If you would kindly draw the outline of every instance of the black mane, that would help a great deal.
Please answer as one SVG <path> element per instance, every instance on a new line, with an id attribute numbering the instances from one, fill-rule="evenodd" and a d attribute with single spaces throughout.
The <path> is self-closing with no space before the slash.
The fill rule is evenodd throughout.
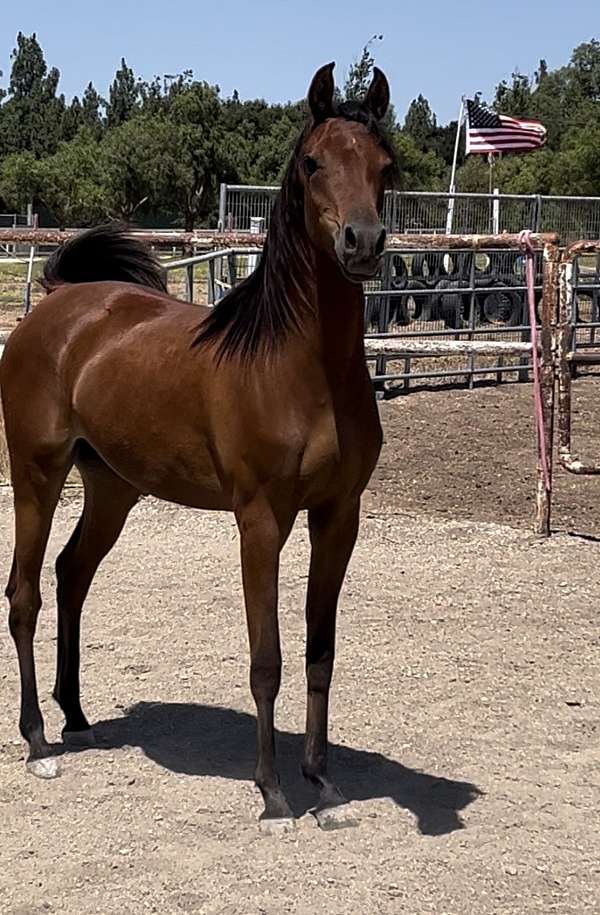
<path id="1" fill-rule="evenodd" d="M 252 357 L 259 351 L 273 351 L 294 330 L 300 330 L 303 317 L 312 310 L 312 276 L 314 272 L 313 250 L 305 229 L 303 189 L 300 173 L 304 143 L 316 125 L 311 120 L 298 139 L 282 182 L 282 186 L 272 212 L 269 228 L 260 262 L 252 274 L 232 289 L 211 311 L 200 326 L 194 345 L 217 339 L 219 359 L 239 354 L 244 358 Z M 364 124 L 395 162 L 395 155 L 378 122 L 356 102 L 343 102 L 336 108 L 335 117 Z"/>

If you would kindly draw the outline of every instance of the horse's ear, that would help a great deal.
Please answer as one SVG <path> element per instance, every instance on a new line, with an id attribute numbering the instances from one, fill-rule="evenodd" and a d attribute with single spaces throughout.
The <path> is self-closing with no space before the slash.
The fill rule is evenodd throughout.
<path id="1" fill-rule="evenodd" d="M 387 79 L 383 72 L 376 65 L 373 69 L 373 77 L 365 99 L 362 106 L 371 113 L 376 120 L 381 120 L 385 115 L 388 109 L 390 101 L 390 91 Z"/>
<path id="2" fill-rule="evenodd" d="M 323 66 L 315 73 L 310 86 L 308 94 L 308 101 L 311 113 L 316 123 L 322 122 L 329 117 L 333 116 L 333 104 L 334 88 L 333 70 L 335 66 L 335 61 Z"/>

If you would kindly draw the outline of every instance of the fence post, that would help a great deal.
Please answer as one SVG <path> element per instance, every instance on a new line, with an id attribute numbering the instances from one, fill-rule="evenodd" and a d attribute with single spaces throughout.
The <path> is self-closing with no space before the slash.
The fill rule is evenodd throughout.
<path id="1" fill-rule="evenodd" d="M 236 257 L 234 253 L 227 254 L 228 271 L 228 275 L 229 283 L 232 289 L 236 284 Z"/>
<path id="2" fill-rule="evenodd" d="M 221 182 L 220 186 L 219 203 L 219 214 L 217 228 L 219 232 L 223 232 L 225 229 L 225 213 L 226 209 L 227 187 L 226 183 Z"/>
<path id="3" fill-rule="evenodd" d="M 250 234 L 261 234 L 264 230 L 265 218 L 261 216 L 250 216 Z M 253 254 L 248 256 L 248 272 L 249 274 L 255 270 L 258 262 L 257 254 Z"/>
<path id="4" fill-rule="evenodd" d="M 500 222 L 500 207 L 499 188 L 495 187 L 493 190 L 492 219 L 492 234 L 499 234 L 500 230 L 499 228 Z"/>
<path id="5" fill-rule="evenodd" d="M 389 329 L 390 297 L 389 294 L 381 297 L 381 302 L 378 320 L 378 333 L 387 333 Z M 381 278 L 382 288 L 389 291 L 391 288 L 392 264 L 392 257 L 389 253 L 384 259 Z M 385 356 L 381 355 L 376 358 L 376 365 L 375 369 L 376 375 L 385 375 L 387 370 L 387 360 Z M 384 381 L 375 383 L 376 394 L 380 398 L 384 397 L 385 386 Z"/>
<path id="6" fill-rule="evenodd" d="M 186 300 L 191 303 L 193 303 L 194 287 L 194 264 L 188 264 L 185 269 L 186 269 Z"/>
<path id="7" fill-rule="evenodd" d="M 551 483 L 552 481 L 554 418 L 555 380 L 556 376 L 553 349 L 554 328 L 557 320 L 559 273 L 559 248 L 554 245 L 547 245 L 543 252 L 543 290 L 541 308 L 541 355 L 540 378 L 543 412 L 544 440 L 539 446 L 544 448 Z M 541 457 L 538 453 L 535 531 L 540 536 L 548 537 L 550 533 L 552 490 L 546 490 L 542 467 Z"/>
<path id="8" fill-rule="evenodd" d="M 536 195 L 535 202 L 534 213 L 534 217 L 533 221 L 532 230 L 538 233 L 541 231 L 542 217 L 542 199 L 541 195 Z"/>
<path id="9" fill-rule="evenodd" d="M 215 301 L 215 262 L 212 258 L 208 263 L 208 272 L 207 295 L 207 305 L 214 305 Z"/>
<path id="10" fill-rule="evenodd" d="M 475 311 L 476 303 L 476 293 L 474 291 L 470 293 L 469 312 L 469 331 L 467 339 L 472 340 L 476 322 L 476 315 Z M 468 386 L 469 390 L 473 389 L 474 383 L 475 356 L 468 356 Z M 476 251 L 473 251 L 471 259 L 470 268 L 469 287 L 475 291 Z M 460 326 L 459 319 L 455 323 Z M 457 296 L 459 302 L 461 297 Z"/>
<path id="11" fill-rule="evenodd" d="M 23 316 L 28 315 L 31 310 L 31 292 L 33 273 L 34 262 L 36 251 L 36 246 L 31 244 L 29 255 L 25 288 L 24 293 L 24 307 Z"/>

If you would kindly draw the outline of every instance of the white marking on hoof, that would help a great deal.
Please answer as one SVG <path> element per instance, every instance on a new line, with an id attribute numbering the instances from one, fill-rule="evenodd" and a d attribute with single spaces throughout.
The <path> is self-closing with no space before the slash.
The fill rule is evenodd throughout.
<path id="1" fill-rule="evenodd" d="M 292 818 L 283 817 L 281 818 L 268 818 L 259 820 L 259 827 L 262 832 L 267 835 L 274 835 L 279 836 L 287 834 L 294 831 L 296 828 L 296 820 Z"/>
<path id="2" fill-rule="evenodd" d="M 321 809 L 316 809 L 311 811 L 315 817 L 320 828 L 324 830 L 331 830 L 358 827 L 361 822 L 350 804 L 343 804 L 339 806 Z"/>
<path id="3" fill-rule="evenodd" d="M 45 779 L 52 779 L 58 777 L 61 772 L 61 768 L 60 761 L 58 757 L 51 756 L 38 759 L 31 759 L 26 762 L 26 767 L 29 773 L 38 778 Z"/>
<path id="4" fill-rule="evenodd" d="M 63 731 L 63 742 L 67 747 L 74 748 L 93 748 L 97 746 L 96 740 L 93 728 L 79 731 Z"/>

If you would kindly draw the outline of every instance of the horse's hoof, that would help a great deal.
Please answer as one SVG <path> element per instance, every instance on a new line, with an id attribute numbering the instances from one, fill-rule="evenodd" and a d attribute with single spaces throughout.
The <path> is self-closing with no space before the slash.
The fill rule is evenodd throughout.
<path id="1" fill-rule="evenodd" d="M 93 728 L 77 731 L 70 731 L 64 730 L 62 734 L 64 745 L 68 748 L 76 749 L 95 748 L 97 744 Z"/>
<path id="2" fill-rule="evenodd" d="M 338 806 L 319 808 L 311 811 L 317 821 L 319 827 L 324 830 L 331 830 L 356 827 L 359 826 L 360 821 L 350 803 L 346 803 Z"/>
<path id="3" fill-rule="evenodd" d="M 54 756 L 49 757 L 30 759 L 26 761 L 26 767 L 28 772 L 38 778 L 43 779 L 52 779 L 58 777 L 61 772 L 60 760 Z"/>
<path id="4" fill-rule="evenodd" d="M 277 836 L 281 836 L 293 832 L 296 828 L 296 820 L 292 817 L 274 817 L 259 819 L 259 827 L 262 833 L 266 835 Z"/>

